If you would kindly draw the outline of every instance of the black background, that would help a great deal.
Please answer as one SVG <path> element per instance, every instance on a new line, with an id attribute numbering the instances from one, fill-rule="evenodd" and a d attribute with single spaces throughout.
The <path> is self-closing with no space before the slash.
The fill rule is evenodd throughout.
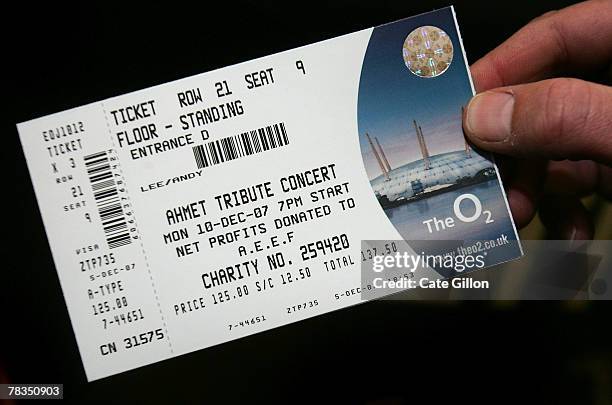
<path id="1" fill-rule="evenodd" d="M 4 200 L 1 285 L 2 310 L 0 360 L 13 383 L 64 383 L 65 397 L 75 402 L 184 403 L 231 401 L 318 401 L 371 402 L 377 400 L 397 400 L 405 402 L 480 401 L 495 402 L 592 403 L 610 388 L 612 363 L 609 304 L 456 302 L 452 303 L 373 302 L 333 313 L 87 384 L 14 124 L 87 103 L 362 29 L 448 5 L 440 1 L 374 1 L 358 3 L 343 0 L 331 3 L 301 2 L 203 2 L 193 5 L 170 2 L 162 4 L 94 4 L 74 6 L 37 5 L 24 2 L 3 13 L 3 53 L 4 77 L 2 133 Z M 473 62 L 534 17 L 570 1 L 497 1 L 456 1 L 456 9 L 469 61 Z"/>

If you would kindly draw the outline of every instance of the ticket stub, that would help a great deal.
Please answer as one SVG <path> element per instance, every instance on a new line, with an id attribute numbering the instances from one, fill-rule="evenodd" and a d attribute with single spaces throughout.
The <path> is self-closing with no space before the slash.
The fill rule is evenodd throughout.
<path id="1" fill-rule="evenodd" d="M 18 124 L 18 130 L 87 377 L 90 381 L 362 302 L 360 264 L 368 259 L 359 245 L 362 240 L 430 240 L 463 239 L 499 241 L 492 249 L 499 253 L 485 265 L 521 256 L 519 244 L 505 244 L 502 240 L 519 241 L 494 162 L 465 143 L 461 125 L 462 109 L 474 93 L 453 9 L 448 8 L 94 103 Z"/>

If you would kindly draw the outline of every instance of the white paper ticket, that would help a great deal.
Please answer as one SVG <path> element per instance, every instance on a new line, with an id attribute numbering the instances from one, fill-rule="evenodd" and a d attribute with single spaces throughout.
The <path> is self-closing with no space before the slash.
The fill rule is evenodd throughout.
<path id="1" fill-rule="evenodd" d="M 94 380 L 362 302 L 361 263 L 372 258 L 372 252 L 362 250 L 362 240 L 438 240 L 465 239 L 491 241 L 487 249 L 497 254 L 487 265 L 521 256 L 516 233 L 494 163 L 465 143 L 461 125 L 462 108 L 474 93 L 452 7 L 221 69 L 145 89 L 18 124 L 18 129 L 55 263 L 88 379 Z M 444 276 L 430 268 L 431 278 Z"/>

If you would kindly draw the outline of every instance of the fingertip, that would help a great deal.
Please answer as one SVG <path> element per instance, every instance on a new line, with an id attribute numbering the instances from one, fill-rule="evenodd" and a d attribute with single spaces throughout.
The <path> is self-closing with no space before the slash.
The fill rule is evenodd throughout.
<path id="1" fill-rule="evenodd" d="M 497 89 L 479 94 L 472 98 L 466 108 L 463 125 L 467 136 L 476 144 L 492 151 L 499 151 L 498 143 L 502 143 L 508 140 L 511 134 L 513 112 L 515 99 L 512 90 Z"/>
<path id="2" fill-rule="evenodd" d="M 500 87 L 504 84 L 495 73 L 496 71 L 493 64 L 489 58 L 485 57 L 474 63 L 470 68 L 472 78 L 476 92 L 479 93 L 493 88 Z"/>

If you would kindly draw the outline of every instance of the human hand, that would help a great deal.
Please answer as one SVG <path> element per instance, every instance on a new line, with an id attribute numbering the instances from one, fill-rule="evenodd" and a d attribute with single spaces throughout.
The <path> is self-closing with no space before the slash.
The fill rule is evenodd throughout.
<path id="1" fill-rule="evenodd" d="M 572 78 L 552 78 L 567 74 L 577 74 L 609 68 L 612 57 L 612 0 L 592 0 L 546 14 L 532 21 L 495 49 L 474 64 L 471 69 L 478 95 L 469 102 L 464 118 L 464 130 L 471 141 L 480 148 L 514 158 L 499 163 L 509 177 L 506 181 L 510 206 L 517 226 L 522 227 L 529 223 L 538 209 L 543 223 L 557 238 L 578 239 L 592 239 L 593 227 L 588 213 L 578 198 L 595 192 L 612 199 L 612 87 Z"/>

